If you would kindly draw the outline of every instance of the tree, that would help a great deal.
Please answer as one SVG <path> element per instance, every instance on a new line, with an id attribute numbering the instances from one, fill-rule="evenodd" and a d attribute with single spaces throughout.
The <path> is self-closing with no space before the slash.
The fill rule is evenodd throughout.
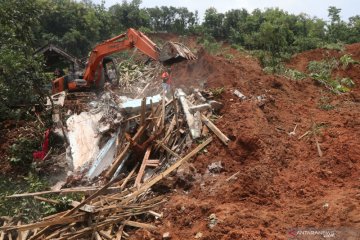
<path id="1" fill-rule="evenodd" d="M 125 31 L 129 28 L 135 28 L 137 29 L 141 27 L 150 27 L 150 17 L 145 9 L 140 9 L 141 0 L 132 0 L 130 3 L 125 0 L 120 4 L 116 4 L 110 7 L 109 10 L 111 16 L 112 22 L 113 27 L 115 32 L 120 33 Z"/>
<path id="2" fill-rule="evenodd" d="M 330 19 L 330 25 L 328 25 L 328 40 L 331 42 L 343 41 L 347 41 L 349 32 L 350 32 L 345 22 L 341 20 L 340 16 L 341 10 L 340 8 L 337 8 L 331 5 L 328 9 L 328 15 Z"/>
<path id="3" fill-rule="evenodd" d="M 39 90 L 44 79 L 41 62 L 33 56 L 34 48 L 34 36 L 32 29 L 39 25 L 39 19 L 43 13 L 43 10 L 40 1 L 32 1 L 10 0 L 0 2 L 0 27 L 3 32 L 0 36 L 0 104 L 1 118 L 7 117 L 12 111 L 13 107 L 22 104 L 30 105 L 35 102 L 40 93 Z"/>
<path id="4" fill-rule="evenodd" d="M 222 38 L 224 37 L 223 24 L 224 18 L 224 14 L 220 13 L 218 13 L 216 9 L 212 7 L 210 8 L 209 8 L 205 11 L 205 15 L 203 24 L 205 32 L 209 34 L 215 38 Z"/>

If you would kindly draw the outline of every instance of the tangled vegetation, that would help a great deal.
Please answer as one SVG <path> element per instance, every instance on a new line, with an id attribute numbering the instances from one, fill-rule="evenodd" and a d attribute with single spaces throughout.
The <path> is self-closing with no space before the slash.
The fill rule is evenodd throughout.
<path id="1" fill-rule="evenodd" d="M 349 77 L 343 78 L 339 78 L 333 79 L 331 75 L 333 69 L 338 68 L 339 66 L 339 62 L 334 58 L 333 58 L 321 61 L 313 61 L 309 62 L 308 66 L 308 70 L 310 73 L 310 77 L 314 79 L 316 81 L 323 85 L 330 90 L 335 93 L 342 93 L 350 91 L 350 89 L 354 87 L 355 84 L 352 79 L 348 78 Z"/>

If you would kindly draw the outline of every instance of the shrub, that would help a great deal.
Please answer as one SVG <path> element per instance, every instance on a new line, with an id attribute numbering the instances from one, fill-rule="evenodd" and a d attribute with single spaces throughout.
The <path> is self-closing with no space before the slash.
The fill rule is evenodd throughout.
<path id="1" fill-rule="evenodd" d="M 206 38 L 202 44 L 204 48 L 208 53 L 212 55 L 216 55 L 220 53 L 221 45 L 221 44 L 214 41 L 212 41 L 207 39 Z"/>
<path id="2" fill-rule="evenodd" d="M 344 70 L 348 68 L 349 65 L 354 64 L 359 64 L 359 61 L 354 60 L 351 56 L 352 55 L 346 54 L 341 57 L 340 58 L 340 63 L 342 66 L 342 67 Z"/>
<path id="3" fill-rule="evenodd" d="M 331 73 L 334 68 L 338 67 L 338 62 L 334 59 L 329 59 L 331 60 L 317 61 L 313 61 L 309 62 L 308 69 L 310 73 L 310 76 L 316 81 L 323 85 L 327 88 L 333 92 L 338 94 L 350 91 L 350 87 L 351 88 L 355 85 L 353 81 L 349 78 L 337 79 L 335 80 L 331 78 Z"/>
<path id="4" fill-rule="evenodd" d="M 211 93 L 212 93 L 214 97 L 220 97 L 223 93 L 225 89 L 223 88 L 225 87 L 217 87 L 219 88 L 215 88 L 209 89 Z"/>
<path id="5" fill-rule="evenodd" d="M 15 142 L 15 143 L 10 146 L 10 154 L 9 161 L 13 164 L 19 165 L 23 165 L 28 166 L 26 165 L 32 164 L 31 163 L 33 159 L 32 153 L 37 150 L 38 150 L 40 145 L 41 145 L 41 138 L 33 137 L 34 138 L 23 137 L 19 137 Z"/>
<path id="6" fill-rule="evenodd" d="M 344 51 L 345 50 L 345 46 L 344 43 L 340 42 L 336 42 L 338 43 L 328 43 L 323 45 L 322 48 L 330 50 Z"/>

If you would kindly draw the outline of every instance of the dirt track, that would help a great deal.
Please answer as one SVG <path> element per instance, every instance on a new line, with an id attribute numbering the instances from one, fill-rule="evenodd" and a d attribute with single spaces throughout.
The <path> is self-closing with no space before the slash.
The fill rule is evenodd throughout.
<path id="1" fill-rule="evenodd" d="M 265 75 L 256 60 L 238 53 L 233 60 L 228 60 L 223 57 L 213 57 L 201 51 L 197 62 L 177 64 L 174 71 L 175 84 L 188 87 L 192 85 L 211 88 L 225 86 L 225 92 L 220 100 L 226 104 L 216 125 L 233 140 L 227 149 L 217 138 L 208 148 L 208 152 L 200 155 L 189 164 L 178 171 L 183 175 L 171 186 L 176 188 L 171 195 L 165 207 L 157 210 L 164 212 L 164 218 L 160 224 L 162 233 L 169 231 L 173 239 L 192 239 L 200 231 L 203 235 L 201 239 L 291 239 L 290 230 L 296 228 L 319 228 L 336 227 L 349 228 L 344 233 L 360 228 L 360 213 L 359 209 L 360 191 L 359 175 L 360 157 L 360 65 L 351 66 L 347 71 L 336 70 L 333 75 L 350 76 L 357 85 L 352 92 L 340 95 L 331 94 L 327 90 L 310 79 L 295 81 L 278 76 Z M 304 71 L 308 62 L 331 56 L 340 57 L 340 53 L 317 49 L 297 55 L 288 65 L 292 67 Z M 236 88 L 249 97 L 264 95 L 266 100 L 264 106 L 253 100 L 241 101 L 230 92 Z M 225 170 L 217 174 L 209 173 L 207 166 L 214 161 L 222 161 Z M 317 128 L 317 137 L 323 156 L 319 157 L 314 135 L 309 134 L 301 139 L 297 139 L 316 124 Z M 347 52 L 353 54 L 353 59 L 360 60 L 360 44 L 354 44 L 347 47 Z M 209 217 L 213 212 L 217 216 L 217 224 L 213 229 L 208 228 Z M 134 239 L 151 239 L 151 234 L 141 230 Z M 325 102 L 335 106 L 333 110 L 322 110 L 320 105 Z M 238 171 L 237 179 L 225 180 Z M 297 123 L 295 135 L 290 134 Z"/>

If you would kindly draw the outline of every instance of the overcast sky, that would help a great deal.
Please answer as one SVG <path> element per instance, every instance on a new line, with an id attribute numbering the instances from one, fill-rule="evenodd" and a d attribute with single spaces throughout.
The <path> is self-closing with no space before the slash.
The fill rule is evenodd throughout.
<path id="1" fill-rule="evenodd" d="M 181 7 L 186 7 L 192 11 L 199 10 L 199 16 L 202 18 L 206 9 L 210 7 L 215 7 L 220 12 L 226 12 L 227 10 L 234 9 L 244 8 L 251 11 L 257 8 L 263 9 L 271 7 L 278 7 L 288 12 L 297 14 L 302 13 L 306 13 L 312 16 L 316 16 L 325 20 L 328 20 L 327 13 L 328 6 L 335 6 L 342 9 L 341 16 L 346 21 L 350 16 L 360 15 L 360 0 L 142 0 L 142 7 L 168 6 Z M 117 3 L 121 3 L 121 0 L 105 0 L 105 6 L 109 7 Z M 96 3 L 100 3 L 102 0 L 92 0 Z"/>

